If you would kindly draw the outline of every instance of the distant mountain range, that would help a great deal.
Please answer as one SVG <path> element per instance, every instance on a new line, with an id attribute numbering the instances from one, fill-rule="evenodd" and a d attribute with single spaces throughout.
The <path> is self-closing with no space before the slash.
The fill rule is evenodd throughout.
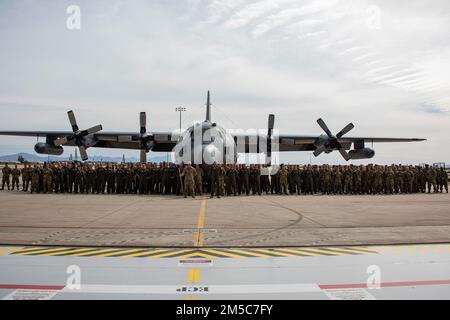
<path id="1" fill-rule="evenodd" d="M 17 153 L 15 154 L 0 156 L 0 162 L 16 162 L 20 156 L 24 158 L 25 161 L 32 162 L 45 162 L 49 161 L 53 162 L 62 161 L 69 161 L 69 157 L 45 156 L 39 156 L 34 154 L 24 153 Z M 122 162 L 123 157 L 97 156 L 93 156 L 88 160 L 92 161 L 107 162 Z M 148 162 L 153 162 L 158 163 L 162 162 L 167 161 L 167 155 L 161 156 L 148 156 Z M 135 163 L 139 162 L 139 159 L 135 157 L 125 157 L 125 162 L 131 162 Z M 173 156 L 169 153 L 169 161 L 173 161 Z"/>

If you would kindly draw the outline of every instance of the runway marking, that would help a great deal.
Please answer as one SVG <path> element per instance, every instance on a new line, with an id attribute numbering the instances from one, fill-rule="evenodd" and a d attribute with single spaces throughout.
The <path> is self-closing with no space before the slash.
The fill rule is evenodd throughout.
<path id="1" fill-rule="evenodd" d="M 385 282 L 380 284 L 381 288 L 388 287 L 411 287 L 420 286 L 443 285 L 450 285 L 450 280 L 433 280 L 429 281 L 415 281 L 393 282 Z M 318 286 L 323 290 L 332 289 L 347 289 L 364 288 L 368 288 L 366 283 L 362 284 L 360 283 L 358 284 L 341 284 L 321 285 Z"/>
<path id="2" fill-rule="evenodd" d="M 373 247 L 373 251 L 374 250 L 381 254 L 410 254 L 408 255 L 415 254 L 426 254 L 433 253 L 438 254 L 448 252 L 450 252 L 450 245 L 446 244 L 427 244 L 425 245 L 404 245 L 394 246 L 396 245 L 390 246 L 379 246 Z"/>
<path id="3" fill-rule="evenodd" d="M 189 283 L 198 283 L 200 282 L 201 274 L 201 270 L 199 269 L 189 269 L 188 272 L 188 279 Z"/>
<path id="4" fill-rule="evenodd" d="M 205 225 L 206 207 L 206 201 L 207 201 L 205 196 L 202 196 L 197 225 L 197 232 L 195 233 L 195 237 L 194 241 L 196 246 L 199 247 L 203 245 L 203 230 Z"/>
<path id="5" fill-rule="evenodd" d="M 7 252 L 0 249 L 0 255 L 7 255 Z"/>
<path id="6" fill-rule="evenodd" d="M 190 248 L 121 248 L 89 247 L 23 247 L 17 249 L 10 253 L 6 252 L 2 255 L 44 256 L 53 257 L 61 256 L 84 257 L 100 257 L 121 258 L 125 259 L 130 258 L 201 258 L 209 259 L 228 258 L 263 258 L 286 257 L 311 257 L 334 256 L 379 254 L 379 250 L 363 247 L 331 247 L 265 248 L 202 248 L 198 247 Z"/>

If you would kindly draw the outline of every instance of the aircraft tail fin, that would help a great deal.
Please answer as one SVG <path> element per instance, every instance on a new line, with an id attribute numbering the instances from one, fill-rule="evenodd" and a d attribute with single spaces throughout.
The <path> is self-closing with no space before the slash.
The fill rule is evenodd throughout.
<path id="1" fill-rule="evenodd" d="M 210 95 L 210 91 L 208 91 L 207 96 L 207 104 L 206 117 L 206 121 L 212 122 L 211 121 L 211 106 Z"/>

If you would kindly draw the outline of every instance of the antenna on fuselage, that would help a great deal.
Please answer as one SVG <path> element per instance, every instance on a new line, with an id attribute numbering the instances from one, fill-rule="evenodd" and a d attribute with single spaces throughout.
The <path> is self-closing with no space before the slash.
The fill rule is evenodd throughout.
<path id="1" fill-rule="evenodd" d="M 206 116 L 206 120 L 204 121 L 208 121 L 211 122 L 211 106 L 210 95 L 210 91 L 208 91 L 207 96 L 207 105 Z"/>

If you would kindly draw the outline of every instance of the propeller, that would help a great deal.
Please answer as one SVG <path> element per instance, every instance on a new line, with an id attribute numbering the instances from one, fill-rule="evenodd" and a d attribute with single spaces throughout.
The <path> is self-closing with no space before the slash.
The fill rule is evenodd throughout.
<path id="1" fill-rule="evenodd" d="M 140 162 L 143 163 L 147 163 L 147 154 L 151 149 L 153 147 L 154 141 L 154 136 L 152 135 L 147 134 L 146 123 L 147 125 L 146 113 L 141 111 L 140 116 L 140 132 L 139 136 L 140 146 Z"/>
<path id="2" fill-rule="evenodd" d="M 102 126 L 98 125 L 90 128 L 86 130 L 80 130 L 77 123 L 74 112 L 69 110 L 68 115 L 69 121 L 72 127 L 73 134 L 69 136 L 64 137 L 54 140 L 54 145 L 58 147 L 66 144 L 73 141 L 79 149 L 82 160 L 84 161 L 88 160 L 88 156 L 86 151 L 88 147 L 85 142 L 85 137 L 89 135 L 94 134 L 102 130 Z"/>
<path id="3" fill-rule="evenodd" d="M 350 160 L 350 156 L 338 140 L 354 128 L 354 124 L 350 123 L 345 127 L 335 136 L 331 132 L 325 122 L 321 118 L 316 121 L 322 129 L 326 134 L 329 137 L 323 141 L 317 148 L 313 153 L 315 157 L 319 156 L 322 153 L 329 149 L 338 150 L 339 152 L 346 161 Z"/>
<path id="4" fill-rule="evenodd" d="M 267 149 L 267 159 L 269 160 L 268 162 L 269 166 L 271 164 L 272 150 L 272 139 L 274 126 L 275 120 L 275 116 L 274 114 L 270 114 L 268 120 L 268 124 L 267 143 L 266 145 Z"/>

